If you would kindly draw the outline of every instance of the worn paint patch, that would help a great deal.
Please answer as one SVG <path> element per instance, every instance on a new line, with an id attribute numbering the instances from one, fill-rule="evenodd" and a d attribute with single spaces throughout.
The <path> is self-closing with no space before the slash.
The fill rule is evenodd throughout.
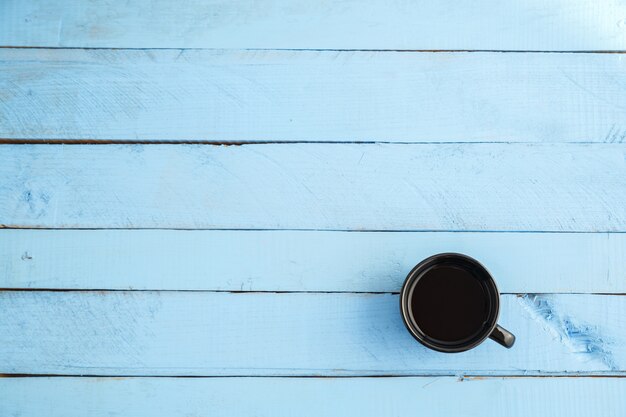
<path id="1" fill-rule="evenodd" d="M 530 313 L 532 318 L 542 324 L 543 328 L 564 344 L 574 353 L 587 360 L 591 359 L 602 362 L 608 369 L 613 371 L 618 369 L 610 348 L 611 341 L 604 338 L 596 326 L 571 317 L 564 312 L 559 310 L 551 295 L 527 294 L 518 299 L 526 311 Z"/>

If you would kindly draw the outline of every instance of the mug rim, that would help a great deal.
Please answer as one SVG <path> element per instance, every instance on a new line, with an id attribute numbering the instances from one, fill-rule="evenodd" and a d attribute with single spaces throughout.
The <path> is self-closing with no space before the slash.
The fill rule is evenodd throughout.
<path id="1" fill-rule="evenodd" d="M 445 252 L 430 256 L 419 263 L 409 272 L 405 280 L 400 293 L 400 305 L 402 318 L 405 326 L 413 337 L 423 345 L 429 348 L 440 352 L 451 353 L 461 352 L 469 350 L 477 346 L 487 339 L 492 332 L 496 328 L 499 316 L 499 302 L 500 294 L 496 283 L 491 274 L 484 265 L 475 259 L 467 255 L 453 252 Z M 413 324 L 410 318 L 409 305 L 409 294 L 416 283 L 416 279 L 423 273 L 425 268 L 435 266 L 432 264 L 447 258 L 456 259 L 474 265 L 486 277 L 491 290 L 489 296 L 492 303 L 492 307 L 495 312 L 491 314 L 489 326 L 484 327 L 478 337 L 474 337 L 470 341 L 466 343 L 448 346 L 436 343 L 424 333 L 418 330 L 417 324 Z"/>

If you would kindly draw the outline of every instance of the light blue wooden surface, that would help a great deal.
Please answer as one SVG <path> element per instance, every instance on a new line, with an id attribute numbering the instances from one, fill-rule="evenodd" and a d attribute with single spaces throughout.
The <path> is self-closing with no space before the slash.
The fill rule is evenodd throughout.
<path id="1" fill-rule="evenodd" d="M 0 0 L 0 228 L 0 273 L 0 416 L 247 416 L 251 415 L 606 416 L 626 416 L 626 296 L 626 143 L 625 65 L 626 7 L 621 1 L 415 2 L 376 0 L 365 2 L 134 0 L 114 4 L 92 0 L 69 2 Z M 489 341 L 472 351 L 453 356 L 429 351 L 410 338 L 399 318 L 397 292 L 408 269 L 425 256 L 450 249 L 476 256 L 493 272 L 503 292 L 500 323 L 518 335 L 517 344 L 509 351 Z M 188 145 L 193 142 L 286 142 L 240 146 Z M 78 144 L 28 145 L 54 140 Z M 184 142 L 176 145 L 153 145 L 155 141 Z M 107 377 L 65 378 L 57 374 Z M 621 53 L 568 53 L 583 50 Z M 94 145 L 118 140 L 123 145 Z"/>
<path id="2" fill-rule="evenodd" d="M 560 233 L 356 232 L 171 230 L 0 230 L 0 263 L 3 273 L 2 287 L 18 289 L 91 289 L 276 291 L 398 292 L 406 276 L 417 260 L 446 251 L 470 253 L 484 264 L 496 278 L 500 291 L 508 293 L 626 293 L 626 233 Z"/>
<path id="3" fill-rule="evenodd" d="M 164 0 L 135 0 L 111 3 L 98 0 L 65 1 L 43 0 L 3 0 L 0 4 L 0 45 L 72 47 L 173 47 L 246 48 L 417 49 L 590 50 L 622 50 L 626 45 L 626 5 L 620 0 L 552 0 L 504 1 L 482 0 L 463 2 L 450 0 L 434 1 L 371 0 L 367 1 L 247 0 L 190 0 L 179 2 Z"/>
<path id="4" fill-rule="evenodd" d="M 0 89 L 4 97 L 0 106 L 0 139 L 126 140 L 219 141 L 379 141 L 406 142 L 620 142 L 626 139 L 626 106 L 624 97 L 626 62 L 621 54 L 467 53 L 422 53 L 327 51 L 135 50 L 0 49 Z"/>
<path id="5" fill-rule="evenodd" d="M 502 295 L 499 323 L 517 336 L 516 344 L 510 351 L 490 340 L 470 351 L 452 355 L 443 355 L 419 345 L 406 330 L 400 316 L 398 294 L 294 293 L 149 292 L 68 292 L 8 291 L 0 294 L 0 305 L 5 314 L 0 325 L 0 373 L 21 374 L 205 376 L 292 375 L 330 376 L 353 375 L 459 375 L 624 374 L 626 367 L 626 296 L 576 294 Z"/>
<path id="6" fill-rule="evenodd" d="M 188 379 L 182 378 L 165 379 L 161 378 L 36 378 L 0 379 L 0 411 L 3 415 L 27 417 L 95 417 L 248 416 L 287 417 L 296 416 L 362 416 L 366 417 L 419 415 L 424 416 L 467 416 L 500 417 L 555 416 L 584 417 L 592 415 L 607 417 L 622 417 L 626 404 L 626 379 L 608 378 L 496 378 L 478 379 L 470 378 L 431 377 L 427 378 L 215 378 Z"/>
<path id="7" fill-rule="evenodd" d="M 8 145 L 0 148 L 0 176 L 6 179 L 0 186 L 0 224 L 13 227 L 80 228 L 295 229 L 337 230 L 400 230 L 626 232 L 626 144 L 266 144 L 237 146 L 191 145 L 126 145 L 104 146 L 82 145 Z"/>

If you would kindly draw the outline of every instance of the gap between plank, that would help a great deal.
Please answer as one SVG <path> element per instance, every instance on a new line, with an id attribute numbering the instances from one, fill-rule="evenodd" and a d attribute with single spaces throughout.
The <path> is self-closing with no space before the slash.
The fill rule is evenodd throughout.
<path id="1" fill-rule="evenodd" d="M 369 141 L 331 141 L 327 140 L 323 141 L 309 141 L 305 140 L 293 141 L 285 140 L 263 141 L 225 141 L 195 140 L 191 139 L 185 140 L 156 139 L 152 140 L 135 140 L 105 139 L 101 140 L 97 139 L 0 139 L 0 145 L 4 144 L 11 145 L 123 145 L 200 145 L 223 146 L 266 145 L 317 144 L 381 144 L 418 145 L 457 144 L 534 144 L 539 142 L 488 141 L 482 141 L 464 142 L 460 141 L 446 142 L 425 142 Z M 603 142 L 564 142 L 562 143 L 581 144 L 594 144 Z"/>
<path id="2" fill-rule="evenodd" d="M 474 230 L 470 229 L 464 230 L 424 229 L 339 229 L 285 228 L 278 229 L 274 228 L 187 228 L 165 227 L 138 227 L 134 228 L 122 227 L 49 227 L 27 226 L 0 224 L 0 229 L 15 230 L 81 230 L 85 231 L 110 230 L 126 230 L 130 231 L 149 230 L 196 231 L 232 231 L 255 232 L 334 232 L 357 233 L 522 233 L 545 234 L 624 234 L 626 231 L 574 231 L 552 230 Z"/>
<path id="3" fill-rule="evenodd" d="M 95 288 L 83 289 L 61 288 L 25 288 L 0 288 L 0 292 L 75 292 L 94 293 L 117 292 L 148 292 L 171 293 L 220 293 L 243 294 L 343 294 L 366 295 L 399 295 L 401 291 L 364 291 L 320 290 L 305 290 L 301 291 L 291 290 L 218 290 L 196 289 L 135 289 L 131 288 L 125 289 L 117 289 Z M 585 292 L 500 292 L 500 295 L 514 295 L 518 297 L 541 295 L 580 295 L 603 296 L 626 296 L 626 293 Z"/>
<path id="4" fill-rule="evenodd" d="M 531 378 L 535 379 L 544 378 L 626 378 L 626 372 L 621 372 L 617 373 L 581 373 L 568 375 L 558 374 L 534 375 L 510 375 L 464 374 L 461 375 L 452 373 L 448 374 L 419 374 L 409 375 L 405 374 L 397 375 L 392 374 L 382 375 L 353 375 L 337 376 L 315 375 L 304 375 L 300 376 L 294 375 L 281 376 L 273 375 L 227 375 L 209 376 L 187 375 L 168 376 L 164 375 L 92 375 L 70 374 L 32 374 L 10 373 L 0 374 L 0 378 L 98 378 L 115 380 L 118 379 L 137 379 L 148 378 L 171 379 L 206 379 L 229 378 L 268 378 L 311 379 L 354 379 L 387 378 L 422 378 L 445 377 L 457 377 L 459 381 L 468 380 L 477 380 L 502 378 L 511 379 Z"/>
<path id="5" fill-rule="evenodd" d="M 594 141 L 554 142 L 513 141 L 509 140 L 495 141 L 395 141 L 377 140 L 371 141 L 347 140 L 325 140 L 321 141 L 303 140 L 271 140 L 249 141 L 230 141 L 198 139 L 173 140 L 169 139 L 138 140 L 128 139 L 34 139 L 12 138 L 0 138 L 0 145 L 199 145 L 222 146 L 267 145 L 321 144 L 332 145 L 359 144 L 367 145 L 376 144 L 399 145 L 472 145 L 489 144 L 516 145 L 566 144 L 577 145 L 600 145 L 606 143 Z"/>
<path id="6" fill-rule="evenodd" d="M 425 145 L 450 144 L 526 144 L 530 145 L 540 143 L 535 142 L 495 141 L 474 141 L 470 142 L 458 141 L 445 141 L 435 142 L 421 141 L 417 142 L 399 141 L 376 141 L 340 140 L 335 141 L 329 140 L 320 141 L 302 140 L 293 141 L 285 140 L 243 141 L 215 141 L 202 139 L 198 140 L 191 139 L 181 140 L 162 139 L 144 140 L 122 139 L 24 139 L 0 138 L 0 144 L 15 145 L 102 145 L 198 145 L 225 146 L 264 145 L 320 144 L 338 145 L 349 144 L 372 144 Z M 548 142 L 552 143 L 587 144 L 595 144 L 603 142 L 584 142 Z"/>
<path id="7" fill-rule="evenodd" d="M 350 48 L 345 49 L 339 48 L 213 48 L 191 47 L 75 47 L 53 46 L 30 46 L 8 45 L 0 45 L 0 49 L 22 49 L 63 50 L 137 50 L 142 51 L 165 50 L 172 50 L 191 51 L 195 50 L 216 51 L 278 51 L 305 52 L 309 51 L 314 52 L 379 52 L 402 53 L 522 53 L 545 54 L 621 54 L 626 53 L 626 50 L 533 50 L 479 49 L 384 49 Z"/>

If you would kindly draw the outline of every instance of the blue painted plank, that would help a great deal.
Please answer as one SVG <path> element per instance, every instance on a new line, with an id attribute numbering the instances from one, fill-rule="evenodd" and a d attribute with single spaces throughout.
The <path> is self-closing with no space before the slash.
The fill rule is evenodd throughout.
<path id="1" fill-rule="evenodd" d="M 286 0 L 255 1 L 251 0 L 194 0 L 173 3 L 167 0 L 135 0 L 115 3 L 114 7 L 105 2 L 94 0 L 63 2 L 51 0 L 3 0 L 0 4 L 0 45 L 96 47 L 189 47 L 234 48 L 461 49 L 570 50 L 607 50 L 626 49 L 626 5 L 618 0 L 559 0 L 534 2 L 477 0 L 472 2 L 445 0 L 433 2 L 417 2 L 374 0 L 366 2 Z"/>
<path id="2" fill-rule="evenodd" d="M 516 346 L 508 350 L 489 340 L 471 351 L 451 355 L 428 350 L 410 336 L 400 319 L 398 296 L 389 294 L 301 293 L 149 292 L 68 292 L 6 291 L 0 294 L 0 373 L 25 374 L 209 376 L 364 375 L 469 375 L 623 374 L 626 368 L 626 297 L 613 295 L 503 295 L 499 322 L 517 336 Z"/>
<path id="3" fill-rule="evenodd" d="M 626 108 L 623 95 L 626 62 L 621 54 L 435 53 L 206 50 L 76 50 L 0 49 L 0 139 L 63 140 L 218 141 L 367 141 L 418 142 L 622 142 L 626 137 Z"/>
<path id="4" fill-rule="evenodd" d="M 270 229 L 523 231 L 626 232 L 626 144 L 369 144 L 285 144 L 232 146 L 182 145 L 5 145 L 0 148 L 0 224 L 11 227 L 100 228 Z"/>
<path id="5" fill-rule="evenodd" d="M 448 251 L 467 253 L 482 261 L 494 275 L 501 291 L 512 293 L 536 292 L 583 293 L 626 293 L 626 234 L 562 233 L 471 233 L 421 232 L 414 233 L 382 232 L 242 231 L 114 230 L 5 230 L 0 231 L 0 288 L 103 289 L 304 291 L 398 292 L 409 270 L 419 261 L 433 254 Z"/>
<path id="6" fill-rule="evenodd" d="M 161 378 L 0 378 L 0 412 L 6 416 L 35 417 L 107 417 L 114 416 L 137 417 L 181 417 L 185 416 L 206 417 L 258 416 L 277 417 L 285 416 L 316 417 L 327 415 L 358 416 L 367 417 L 421 415 L 433 417 L 463 416 L 468 417 L 520 417 L 535 416 L 568 417 L 596 415 L 606 417 L 622 417 L 626 412 L 626 378 L 488 378 L 413 377 L 405 378 Z"/>

